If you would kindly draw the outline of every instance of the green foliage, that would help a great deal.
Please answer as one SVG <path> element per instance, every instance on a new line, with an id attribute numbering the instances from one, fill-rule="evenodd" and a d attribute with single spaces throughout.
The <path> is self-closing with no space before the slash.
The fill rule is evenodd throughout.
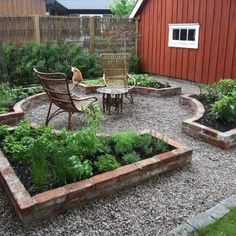
<path id="1" fill-rule="evenodd" d="M 93 169 L 89 161 L 88 160 L 82 161 L 81 161 L 79 157 L 74 155 L 68 158 L 64 156 L 60 155 L 54 157 L 53 166 L 54 164 L 55 178 L 56 178 L 58 183 L 65 184 L 72 182 L 75 182 L 82 179 L 90 177 L 93 175 Z"/>
<path id="2" fill-rule="evenodd" d="M 125 155 L 124 154 L 132 152 L 135 146 L 137 135 L 136 133 L 132 132 L 120 132 L 113 134 L 112 137 L 115 142 L 115 151 L 119 154 Z"/>
<path id="3" fill-rule="evenodd" d="M 88 80 L 81 82 L 84 84 L 89 86 L 104 85 L 105 85 L 104 80 L 102 79 L 98 79 L 96 80 Z"/>
<path id="4" fill-rule="evenodd" d="M 215 221 L 214 223 L 207 226 L 201 229 L 198 229 L 197 232 L 197 236 L 234 236 L 236 231 L 236 223 L 235 225 L 236 219 L 236 208 L 232 208 L 228 214 L 227 214 L 222 218 Z"/>
<path id="5" fill-rule="evenodd" d="M 163 141 L 157 139 L 148 134 L 140 135 L 133 132 L 123 133 L 124 132 L 116 133 L 111 136 L 97 136 L 96 134 L 100 126 L 101 119 L 95 120 L 95 124 L 92 124 L 92 118 L 88 117 L 89 122 L 88 127 L 76 132 L 72 132 L 65 130 L 58 134 L 49 126 L 44 126 L 37 128 L 32 128 L 28 122 L 22 121 L 16 129 L 11 131 L 7 130 L 7 126 L 0 126 L 0 137 L 2 141 L 4 153 L 8 156 L 10 161 L 14 164 L 24 163 L 24 165 L 28 166 L 28 170 L 32 177 L 33 186 L 30 190 L 35 189 L 38 191 L 43 191 L 55 186 L 59 186 L 93 176 L 93 166 L 96 171 L 103 172 L 113 170 L 121 165 L 117 160 L 124 160 L 120 163 L 132 163 L 141 159 L 138 153 L 149 155 L 155 153 L 158 149 L 158 152 L 168 150 L 168 145 Z M 102 112 L 97 110 L 95 105 L 95 113 Z M 90 116 L 89 112 L 87 115 Z"/>
<path id="6" fill-rule="evenodd" d="M 223 122 L 231 122 L 235 120 L 236 118 L 236 80 L 230 79 L 222 79 L 224 80 L 220 80 L 218 83 L 211 85 L 205 86 L 204 89 L 203 95 L 209 102 L 213 103 L 211 110 L 211 114 L 214 118 L 219 120 Z"/>
<path id="7" fill-rule="evenodd" d="M 9 135 L 8 126 L 9 125 L 0 125 L 0 141 L 2 141 L 3 140 L 5 136 Z"/>
<path id="8" fill-rule="evenodd" d="M 221 96 L 213 105 L 211 110 L 211 114 L 212 114 L 214 118 L 218 119 L 224 122 L 230 122 L 236 119 L 236 90 L 231 93 L 230 94 Z"/>
<path id="9" fill-rule="evenodd" d="M 163 139 L 153 138 L 153 151 L 156 152 L 163 153 L 167 151 L 169 151 L 169 146 L 165 140 Z"/>
<path id="10" fill-rule="evenodd" d="M 98 157 L 97 161 L 94 162 L 95 167 L 101 172 L 104 172 L 113 170 L 119 167 L 120 165 L 117 161 L 115 157 L 111 155 L 107 154 L 105 155 L 101 155 L 103 156 Z"/>
<path id="11" fill-rule="evenodd" d="M 139 154 L 135 152 L 130 152 L 132 153 L 129 153 L 123 156 L 122 158 L 125 163 L 125 164 L 129 164 L 139 161 L 141 159 Z"/>
<path id="12" fill-rule="evenodd" d="M 23 87 L 12 88 L 8 85 L 10 84 L 6 82 L 7 83 L 1 83 L 0 86 L 0 113 L 4 113 L 10 111 L 10 107 L 13 106 L 15 102 L 23 99 L 29 96 L 43 91 L 43 88 L 40 86 L 29 88 L 21 88 Z"/>
<path id="13" fill-rule="evenodd" d="M 203 94 L 208 100 L 217 99 L 224 95 L 227 95 L 235 90 L 236 90 L 236 80 L 230 79 L 222 79 L 217 83 L 210 85 L 205 86 L 203 89 Z"/>
<path id="14" fill-rule="evenodd" d="M 121 17 L 125 17 L 129 16 L 137 1 L 135 0 L 114 0 L 113 4 L 114 5 L 110 6 L 112 12 L 117 16 Z"/>
<path id="15" fill-rule="evenodd" d="M 35 44 L 36 43 L 22 45 L 18 47 L 14 45 L 5 45 L 4 48 L 5 57 L 7 68 L 7 75 L 8 81 L 12 84 L 21 85 L 25 85 L 35 83 L 39 83 L 35 76 L 33 76 L 33 69 L 34 67 L 41 71 L 50 72 L 61 72 L 66 74 L 70 79 L 71 75 L 71 66 L 75 66 L 79 68 L 85 78 L 102 76 L 102 70 L 100 64 L 98 63 L 99 59 L 97 54 L 90 55 L 83 52 L 83 48 L 81 44 L 71 44 L 63 42 L 51 42 L 47 43 Z"/>
<path id="16" fill-rule="evenodd" d="M 169 85 L 167 82 L 164 86 L 154 78 L 153 77 L 148 75 L 149 74 L 132 74 L 131 77 L 133 77 L 136 81 L 137 86 L 148 87 L 156 88 L 169 87 Z"/>
<path id="17" fill-rule="evenodd" d="M 138 149 L 143 151 L 144 155 L 148 156 L 149 155 L 153 152 L 152 143 L 152 139 L 153 139 L 151 135 L 147 134 L 142 135 L 138 136 L 137 136 L 136 140 L 136 144 L 135 145 L 137 149 L 138 147 Z"/>

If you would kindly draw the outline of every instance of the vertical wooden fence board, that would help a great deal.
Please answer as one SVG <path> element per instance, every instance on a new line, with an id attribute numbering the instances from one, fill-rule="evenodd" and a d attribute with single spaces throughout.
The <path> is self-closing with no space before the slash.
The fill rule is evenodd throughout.
<path id="1" fill-rule="evenodd" d="M 156 53 L 157 57 L 157 65 L 155 73 L 160 74 L 161 62 L 161 49 L 162 45 L 161 38 L 161 27 L 162 11 L 162 4 L 161 0 L 157 0 L 158 4 L 157 13 L 158 17 L 157 26 L 157 49 Z"/>

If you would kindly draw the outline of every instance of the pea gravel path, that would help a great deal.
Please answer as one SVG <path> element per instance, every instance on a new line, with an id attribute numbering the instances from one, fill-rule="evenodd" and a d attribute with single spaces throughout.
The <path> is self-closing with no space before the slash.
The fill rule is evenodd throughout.
<path id="1" fill-rule="evenodd" d="M 134 106 L 130 105 L 126 100 L 123 114 L 118 115 L 112 114 L 111 116 L 105 115 L 105 119 L 101 130 L 102 133 L 107 133 L 119 130 L 124 131 L 130 129 L 140 130 L 148 128 L 154 129 L 166 134 L 170 137 L 177 140 L 186 145 L 194 149 L 193 159 L 191 164 L 179 170 L 153 179 L 135 187 L 127 188 L 69 211 L 67 213 L 24 227 L 19 223 L 12 208 L 8 202 L 5 194 L 0 187 L 0 235 L 105 235 L 163 235 L 189 218 L 213 206 L 218 202 L 236 192 L 236 187 L 235 183 L 236 175 L 236 148 L 225 151 L 196 140 L 181 133 L 181 121 L 192 116 L 191 111 L 179 104 L 177 96 L 172 98 L 162 98 L 148 97 L 136 95 L 134 98 L 135 102 Z M 39 123 L 44 122 L 45 116 L 47 109 L 47 105 L 43 104 L 30 111 L 25 117 Z M 183 86 L 183 92 L 199 92 L 198 85 L 184 81 L 170 80 L 172 84 Z M 57 128 L 66 127 L 66 120 L 62 116 L 54 120 Z M 84 120 L 82 116 L 77 116 L 74 120 L 75 128 L 79 128 L 84 125 Z"/>

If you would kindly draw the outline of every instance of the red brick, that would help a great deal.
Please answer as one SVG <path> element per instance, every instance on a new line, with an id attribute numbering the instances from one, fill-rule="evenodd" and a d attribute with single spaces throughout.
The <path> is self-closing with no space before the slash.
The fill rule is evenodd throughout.
<path id="1" fill-rule="evenodd" d="M 33 197 L 37 204 L 37 208 L 39 209 L 48 207 L 54 204 L 57 204 L 65 201 L 66 199 L 66 191 L 62 186 L 61 188 L 57 188 L 43 193 L 38 194 Z"/>
<path id="2" fill-rule="evenodd" d="M 32 197 L 29 194 L 26 190 L 23 192 L 16 192 L 13 194 L 16 205 L 18 209 L 20 215 L 23 216 L 30 214 L 32 214 L 36 209 L 35 204 Z"/>
<path id="3" fill-rule="evenodd" d="M 81 199 L 85 197 L 89 194 L 94 190 L 94 186 L 92 182 L 90 180 L 86 179 L 84 180 L 79 181 L 75 183 L 74 183 L 64 186 L 65 191 L 68 196 L 67 197 L 68 199 L 72 199 L 76 198 Z"/>
<path id="4" fill-rule="evenodd" d="M 126 165 L 119 168 L 113 171 L 117 179 L 117 181 L 123 181 L 124 179 L 133 178 L 131 177 L 136 176 L 142 172 L 140 168 L 134 164 L 129 164 L 131 165 Z"/>
<path id="5" fill-rule="evenodd" d="M 175 158 L 176 158 L 176 155 L 174 153 L 170 151 L 170 152 L 163 153 L 156 156 L 155 158 L 158 158 L 161 162 L 161 164 L 164 164 L 170 162 Z"/>
<path id="6" fill-rule="evenodd" d="M 91 178 L 90 179 L 90 180 L 94 185 L 96 189 L 100 189 L 106 187 L 112 186 L 113 185 L 117 182 L 117 178 L 115 172 L 113 171 L 108 171 L 110 172 L 106 172 L 95 176 Z"/>
<path id="7" fill-rule="evenodd" d="M 146 159 L 145 159 L 135 163 L 135 165 L 136 165 L 141 169 L 146 172 L 157 168 L 160 167 L 161 163 L 161 161 L 159 159 L 155 158 L 148 158 Z"/>

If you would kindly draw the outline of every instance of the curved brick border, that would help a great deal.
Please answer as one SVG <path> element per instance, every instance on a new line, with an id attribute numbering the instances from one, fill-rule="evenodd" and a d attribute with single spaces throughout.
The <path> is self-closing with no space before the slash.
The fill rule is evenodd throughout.
<path id="1" fill-rule="evenodd" d="M 168 236 L 190 236 L 197 235 L 197 230 L 215 222 L 217 220 L 223 217 L 228 213 L 230 212 L 230 208 L 235 207 L 236 207 L 236 195 L 233 195 L 228 198 L 222 201 L 210 209 L 206 211 L 201 213 L 194 217 L 188 220 L 174 229 L 170 231 L 167 235 Z"/>
<path id="2" fill-rule="evenodd" d="M 181 87 L 172 86 L 168 88 L 161 88 L 159 89 L 155 88 L 143 87 L 139 86 L 135 86 L 132 90 L 133 93 L 138 94 L 147 95 L 164 96 L 169 96 L 180 95 L 181 93 Z M 96 92 L 97 88 L 104 87 L 103 85 L 95 85 L 91 86 L 81 83 L 79 86 L 83 89 L 84 89 L 86 94 L 88 94 Z M 163 85 L 164 87 L 164 84 Z"/>
<path id="3" fill-rule="evenodd" d="M 27 110 L 31 107 L 35 105 L 39 104 L 43 101 L 49 100 L 48 99 L 45 93 L 38 93 L 40 94 L 33 95 L 26 98 L 20 101 L 14 105 L 13 110 L 14 110 L 13 112 L 9 112 L 4 114 L 0 114 L 0 124 L 6 124 L 10 125 L 15 124 L 19 121 L 24 118 L 24 115 Z"/>
<path id="4" fill-rule="evenodd" d="M 191 98 L 189 94 L 186 95 L 184 95 L 180 96 L 180 103 L 184 105 L 188 105 L 195 113 L 194 117 L 193 117 L 182 122 L 182 132 L 189 135 L 193 137 L 201 140 L 223 149 L 226 149 L 232 147 L 236 145 L 236 128 L 228 131 L 226 132 L 222 132 L 208 127 L 198 123 L 196 122 L 204 115 L 205 111 L 204 107 L 200 102 L 193 98 Z"/>
<path id="5" fill-rule="evenodd" d="M 164 138 L 169 145 L 175 147 L 175 149 L 135 163 L 134 164 L 126 165 L 112 171 L 97 175 L 87 179 L 60 187 L 43 193 L 38 194 L 32 197 L 30 195 L 26 190 L 23 185 L 14 172 L 7 159 L 0 150 L 0 182 L 3 186 L 20 220 L 24 223 L 28 223 L 32 222 L 36 219 L 45 218 L 51 215 L 55 215 L 93 198 L 102 196 L 120 189 L 126 186 L 133 185 L 157 175 L 176 169 L 185 165 L 191 161 L 192 155 L 192 150 L 175 141 L 163 136 L 155 131 L 146 130 L 140 134 L 148 133 L 158 138 Z"/>

